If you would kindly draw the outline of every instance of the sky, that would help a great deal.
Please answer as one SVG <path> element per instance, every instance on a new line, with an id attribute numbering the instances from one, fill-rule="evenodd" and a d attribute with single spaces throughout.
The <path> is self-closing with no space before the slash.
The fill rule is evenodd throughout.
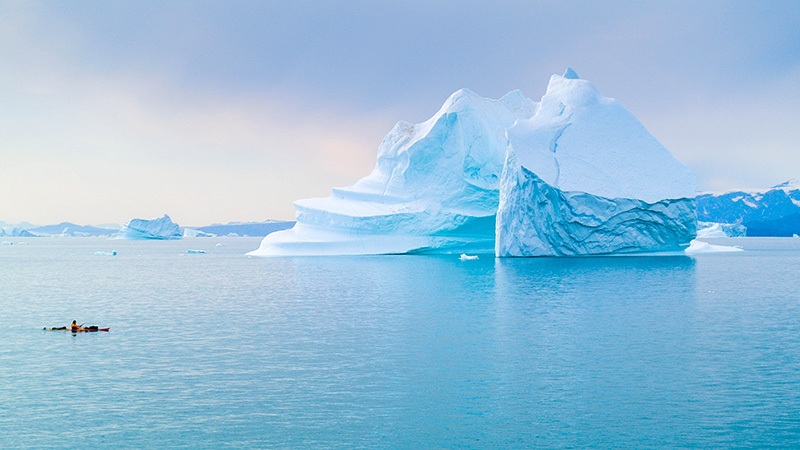
<path id="1" fill-rule="evenodd" d="M 372 170 L 381 140 L 398 120 L 419 123 L 433 115 L 452 92 L 466 87 L 484 97 L 497 98 L 517 88 L 537 102 L 544 93 L 550 76 L 569 67 L 630 110 L 665 147 L 696 174 L 698 191 L 766 188 L 800 176 L 800 3 L 796 1 L 435 1 L 88 1 L 0 1 L 0 222 L 50 224 L 66 221 L 96 225 L 169 215 L 181 226 L 294 218 L 293 200 L 330 195 L 332 187 L 349 186 Z"/>

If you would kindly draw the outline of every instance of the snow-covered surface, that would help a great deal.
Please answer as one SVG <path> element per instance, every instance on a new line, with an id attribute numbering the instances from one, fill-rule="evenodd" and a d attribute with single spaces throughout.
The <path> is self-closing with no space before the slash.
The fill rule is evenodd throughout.
<path id="1" fill-rule="evenodd" d="M 179 226 L 172 221 L 167 214 L 159 218 L 147 219 L 140 219 L 136 218 L 129 220 L 121 230 L 117 233 L 117 239 L 131 239 L 135 240 L 150 239 L 160 240 L 173 239 L 181 239 L 183 235 Z"/>
<path id="2" fill-rule="evenodd" d="M 696 240 L 692 240 L 688 248 L 684 249 L 687 254 L 713 253 L 728 252 L 739 252 L 744 250 L 740 247 L 732 246 L 714 245 L 702 241 Z"/>
<path id="3" fill-rule="evenodd" d="M 485 99 L 464 88 L 454 93 L 431 119 L 417 125 L 400 121 L 381 143 L 373 172 L 350 187 L 334 189 L 330 197 L 295 201 L 297 223 L 290 229 L 269 234 L 251 256 L 422 253 L 495 253 L 499 256 L 520 256 L 681 250 L 695 235 L 693 175 L 644 129 L 637 119 L 615 101 L 601 96 L 594 87 L 569 68 L 563 77 L 554 75 L 540 104 L 514 90 L 498 100 Z M 541 204 L 557 198 L 558 208 Z M 547 250 L 536 244 L 549 239 Z M 590 227 L 600 232 L 585 234 Z"/>
<path id="4" fill-rule="evenodd" d="M 644 127 L 633 115 L 615 100 L 602 96 L 592 83 L 577 78 L 573 70 L 570 77 L 553 75 L 536 114 L 528 120 L 521 120 L 508 131 L 508 141 L 519 159 L 519 164 L 534 173 L 547 184 L 564 192 L 581 192 L 601 197 L 635 199 L 653 203 L 666 199 L 692 198 L 695 194 L 695 179 L 690 170 L 671 155 Z"/>

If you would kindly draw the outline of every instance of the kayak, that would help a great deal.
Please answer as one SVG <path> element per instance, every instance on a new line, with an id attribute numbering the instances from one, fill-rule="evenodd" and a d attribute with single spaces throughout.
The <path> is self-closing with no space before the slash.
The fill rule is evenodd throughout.
<path id="1" fill-rule="evenodd" d="M 71 327 L 45 327 L 44 330 L 47 331 L 62 331 L 83 332 L 96 332 L 100 331 L 107 332 L 111 329 L 108 327 L 102 328 L 95 326 L 80 328 L 76 330 L 72 330 Z"/>

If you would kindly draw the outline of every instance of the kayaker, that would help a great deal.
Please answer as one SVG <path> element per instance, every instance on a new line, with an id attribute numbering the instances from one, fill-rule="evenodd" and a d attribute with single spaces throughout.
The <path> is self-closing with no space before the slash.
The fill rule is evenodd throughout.
<path id="1" fill-rule="evenodd" d="M 77 326 L 76 320 L 73 320 L 72 324 L 71 325 L 71 331 L 80 331 L 82 328 L 84 324 L 78 325 Z"/>

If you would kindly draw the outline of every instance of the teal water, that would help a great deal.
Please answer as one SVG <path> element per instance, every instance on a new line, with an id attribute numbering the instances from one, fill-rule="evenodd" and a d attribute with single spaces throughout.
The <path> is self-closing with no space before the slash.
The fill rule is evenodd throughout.
<path id="1" fill-rule="evenodd" d="M 542 447 L 791 447 L 800 441 L 800 239 L 747 238 L 713 242 L 741 245 L 747 252 L 683 256 L 459 261 L 457 256 L 405 256 L 260 259 L 242 255 L 258 246 L 258 239 L 236 238 L 138 242 L 85 238 L 14 239 L 14 245 L 0 246 L 0 315 L 7 324 L 0 346 L 0 448 L 60 447 L 69 444 L 121 448 L 519 448 Z M 71 320 L 112 327 L 110 333 L 45 332 L 41 327 L 67 325 Z M 115 250 L 117 256 L 97 256 L 94 252 Z M 188 249 L 204 249 L 206 254 L 185 254 Z"/>

